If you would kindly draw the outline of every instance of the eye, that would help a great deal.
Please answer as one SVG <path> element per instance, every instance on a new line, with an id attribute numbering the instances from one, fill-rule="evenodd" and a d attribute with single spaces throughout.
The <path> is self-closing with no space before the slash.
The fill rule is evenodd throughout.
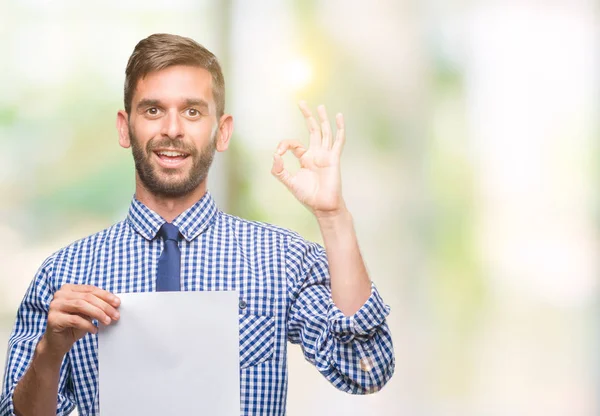
<path id="1" fill-rule="evenodd" d="M 187 111 L 188 116 L 195 118 L 200 116 L 201 115 L 199 111 L 197 109 L 193 108 L 189 108 Z"/>
<path id="2" fill-rule="evenodd" d="M 146 114 L 150 115 L 151 116 L 155 116 L 159 114 L 159 112 L 158 108 L 154 107 L 151 107 L 146 110 Z"/>

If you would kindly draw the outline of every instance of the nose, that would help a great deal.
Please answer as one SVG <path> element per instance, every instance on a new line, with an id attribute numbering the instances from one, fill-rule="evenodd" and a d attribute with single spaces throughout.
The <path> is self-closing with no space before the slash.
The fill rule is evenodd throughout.
<path id="1" fill-rule="evenodd" d="M 167 136 L 171 139 L 177 139 L 183 137 L 183 125 L 181 120 L 177 111 L 170 111 L 164 119 L 164 121 L 161 132 L 163 136 Z"/>

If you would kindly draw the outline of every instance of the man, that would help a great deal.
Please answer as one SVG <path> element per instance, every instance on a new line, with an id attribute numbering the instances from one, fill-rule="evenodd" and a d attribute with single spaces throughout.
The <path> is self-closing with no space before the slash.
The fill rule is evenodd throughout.
<path id="1" fill-rule="evenodd" d="M 224 79 L 216 56 L 189 38 L 157 33 L 139 42 L 127 64 L 124 94 L 125 111 L 118 111 L 117 124 L 120 146 L 132 149 L 136 170 L 136 191 L 126 219 L 103 231 L 76 242 L 50 256 L 40 267 L 18 311 L 15 328 L 10 338 L 3 390 L 0 399 L 0 415 L 65 415 L 77 406 L 80 415 L 98 415 L 97 321 L 107 325 L 120 319 L 118 293 L 164 290 L 239 290 L 241 414 L 284 415 L 287 384 L 286 341 L 300 344 L 305 356 L 337 388 L 358 395 L 379 390 L 393 374 L 394 360 L 391 338 L 385 319 L 389 311 L 370 280 L 360 254 L 352 221 L 341 194 L 340 157 L 345 138 L 343 115 L 336 115 L 337 130 L 334 137 L 324 106 L 318 108 L 318 122 L 304 102 L 299 105 L 310 131 L 309 148 L 296 141 L 281 141 L 274 155 L 272 173 L 317 217 L 326 249 L 302 239 L 298 234 L 271 225 L 243 220 L 219 211 L 207 190 L 206 178 L 215 151 L 226 151 L 233 128 L 232 116 L 224 112 Z M 282 157 L 289 149 L 300 160 L 301 168 L 295 175 L 285 169 Z M 178 275 L 174 280 L 164 273 L 165 267 L 176 267 Z"/>

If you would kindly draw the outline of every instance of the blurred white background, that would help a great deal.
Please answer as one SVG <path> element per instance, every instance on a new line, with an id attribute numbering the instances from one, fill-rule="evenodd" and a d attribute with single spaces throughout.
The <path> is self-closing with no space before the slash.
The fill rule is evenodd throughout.
<path id="1" fill-rule="evenodd" d="M 491 416 L 498 415 L 591 416 L 599 413 L 598 308 L 598 223 L 600 40 L 598 2 L 579 0 L 532 1 L 384 0 L 373 2 L 331 0 L 239 1 L 170 0 L 85 2 L 42 0 L 0 0 L 0 188 L 0 360 L 4 355 L 18 304 L 41 262 L 55 250 L 124 218 L 133 192 L 133 165 L 130 154 L 119 147 L 113 119 L 121 107 L 125 64 L 137 41 L 154 32 L 168 32 L 192 37 L 216 53 L 224 66 L 227 83 L 227 109 L 235 118 L 233 148 L 218 157 L 210 178 L 210 189 L 226 212 L 291 228 L 319 242 L 318 228 L 310 215 L 270 174 L 272 150 L 282 138 L 306 139 L 304 123 L 295 103 L 300 99 L 328 105 L 329 113 L 344 112 L 348 135 L 343 161 L 344 193 L 354 217 L 363 252 L 372 277 L 392 309 L 389 323 L 393 332 L 397 362 L 396 375 L 379 394 L 357 398 L 336 391 L 303 358 L 297 346 L 290 346 L 289 415 L 336 415 Z"/>

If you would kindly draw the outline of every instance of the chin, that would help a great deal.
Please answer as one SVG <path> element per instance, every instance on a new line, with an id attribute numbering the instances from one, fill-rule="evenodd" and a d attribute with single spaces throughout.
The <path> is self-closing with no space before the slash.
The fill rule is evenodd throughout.
<path id="1" fill-rule="evenodd" d="M 195 191 L 202 185 L 203 181 L 200 181 L 196 183 L 192 183 L 186 179 L 182 181 L 162 181 L 160 184 L 159 189 L 156 189 L 156 193 L 164 196 L 173 197 L 182 197 L 191 194 Z"/>

